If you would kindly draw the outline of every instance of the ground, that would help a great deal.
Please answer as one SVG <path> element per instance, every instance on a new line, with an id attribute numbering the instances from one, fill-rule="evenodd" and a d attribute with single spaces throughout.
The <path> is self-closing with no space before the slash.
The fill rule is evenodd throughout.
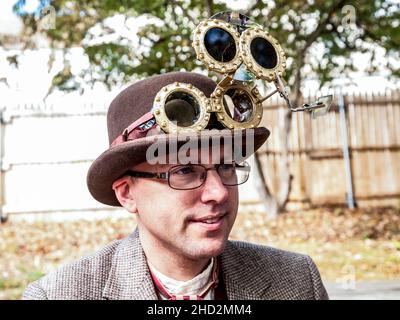
<path id="1" fill-rule="evenodd" d="M 354 288 L 343 287 L 341 284 L 335 283 L 326 283 L 326 287 L 331 299 L 336 300 L 399 300 L 400 296 L 400 280 L 395 280 L 378 280 L 358 281 L 354 287 Z"/>
<path id="2" fill-rule="evenodd" d="M 373 288 L 387 288 L 388 292 L 398 292 L 400 275 L 400 210 L 395 208 L 359 209 L 358 210 L 336 209 L 319 209 L 281 214 L 276 220 L 269 220 L 265 213 L 253 212 L 240 212 L 231 234 L 231 239 L 253 242 L 307 254 L 311 256 L 319 268 L 323 280 L 334 296 L 347 298 L 355 292 L 363 297 L 374 296 Z M 31 222 L 13 221 L 12 217 L 7 223 L 0 225 L 0 266 L 0 299 L 19 299 L 25 286 L 32 281 L 63 264 L 70 262 L 95 251 L 115 239 L 121 238 L 135 229 L 135 219 L 128 214 L 126 218 L 109 218 L 92 221 L 82 220 L 57 222 L 51 221 Z"/>

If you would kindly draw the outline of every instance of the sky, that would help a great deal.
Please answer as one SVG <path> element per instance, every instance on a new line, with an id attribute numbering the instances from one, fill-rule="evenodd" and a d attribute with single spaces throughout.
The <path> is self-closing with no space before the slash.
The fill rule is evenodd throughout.
<path id="1" fill-rule="evenodd" d="M 9 105 L 41 103 L 46 95 L 54 75 L 62 69 L 62 54 L 57 54 L 52 70 L 48 71 L 48 59 L 51 51 L 46 47 L 35 50 L 27 50 L 19 59 L 19 69 L 9 65 L 5 57 L 11 53 L 0 46 L 0 80 L 0 95 L 2 99 L 1 103 Z M 76 105 L 76 101 L 83 103 L 99 105 L 107 105 L 121 88 L 116 88 L 109 93 L 103 84 L 96 84 L 92 91 L 87 91 L 83 97 L 77 92 L 66 94 L 62 92 L 57 92 L 51 95 L 46 99 L 46 103 L 69 106 Z M 391 83 L 381 76 L 369 77 L 355 73 L 352 78 L 355 85 L 349 87 L 347 79 L 335 79 L 336 84 L 345 85 L 348 90 L 361 91 L 383 91 L 387 88 L 395 88 L 398 84 Z M 0 0 L 0 34 L 17 35 L 21 30 L 22 24 L 19 18 L 13 14 L 12 7 L 16 0 Z M 134 34 L 138 27 L 147 21 L 133 18 L 128 30 L 119 16 L 107 20 L 109 24 L 119 33 L 129 32 L 130 35 Z M 77 72 L 88 63 L 84 56 L 82 48 L 77 48 L 72 51 L 73 61 L 72 70 Z M 309 79 L 305 84 L 305 92 L 314 92 L 319 88 L 316 80 Z M 26 0 L 25 10 L 30 13 L 37 8 L 38 0 Z M 359 54 L 355 60 L 356 66 L 362 68 L 368 61 L 365 55 Z M 241 9 L 245 2 L 233 0 L 229 2 L 232 9 Z M 330 89 L 325 89 L 320 95 L 328 93 Z M 136 42 L 135 37 L 131 43 Z M 316 50 L 316 55 L 318 55 L 318 47 Z M 4 79 L 7 78 L 7 84 Z"/>

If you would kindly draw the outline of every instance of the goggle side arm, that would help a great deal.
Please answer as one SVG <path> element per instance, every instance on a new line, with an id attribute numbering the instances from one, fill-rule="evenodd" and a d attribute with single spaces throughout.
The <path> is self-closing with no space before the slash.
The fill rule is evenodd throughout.
<path id="1" fill-rule="evenodd" d="M 281 97 L 285 100 L 289 108 L 292 112 L 307 111 L 312 111 L 318 109 L 325 108 L 329 109 L 331 103 L 334 96 L 330 95 L 320 97 L 314 102 L 310 104 L 308 103 L 303 104 L 301 107 L 295 107 L 291 101 L 289 95 L 283 82 L 279 75 L 275 72 L 275 78 L 274 82 L 276 89 L 270 93 L 265 97 L 261 101 L 261 102 L 265 101 L 279 91 Z"/>

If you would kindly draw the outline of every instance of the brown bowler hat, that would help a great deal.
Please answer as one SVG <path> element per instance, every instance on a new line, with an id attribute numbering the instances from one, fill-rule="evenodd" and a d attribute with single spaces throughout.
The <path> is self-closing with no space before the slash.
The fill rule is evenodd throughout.
<path id="1" fill-rule="evenodd" d="M 94 198 L 100 202 L 113 206 L 120 206 L 112 187 L 113 182 L 122 176 L 129 169 L 135 165 L 146 161 L 146 152 L 149 146 L 156 142 L 164 141 L 171 146 L 170 135 L 163 132 L 150 136 L 136 137 L 115 145 L 115 142 L 131 124 L 151 111 L 156 94 L 165 86 L 177 82 L 191 84 L 197 88 L 209 97 L 216 87 L 216 83 L 209 78 L 199 74 L 187 72 L 172 72 L 161 75 L 157 75 L 137 82 L 124 89 L 112 102 L 107 113 L 107 122 L 110 147 L 99 156 L 92 164 L 88 171 L 87 178 L 88 189 Z M 225 137 L 232 137 L 232 130 L 208 130 L 204 133 L 174 134 L 174 142 L 179 146 L 191 139 L 196 139 L 199 143 L 203 140 L 211 140 L 219 137 L 223 142 Z M 264 127 L 254 128 L 254 153 L 267 139 L 270 132 Z M 211 121 L 209 128 L 224 129 Z M 246 130 L 240 130 L 243 141 L 245 141 Z"/>

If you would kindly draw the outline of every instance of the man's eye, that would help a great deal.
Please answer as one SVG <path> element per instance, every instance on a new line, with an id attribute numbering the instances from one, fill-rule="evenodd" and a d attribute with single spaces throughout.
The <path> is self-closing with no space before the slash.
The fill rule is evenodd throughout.
<path id="1" fill-rule="evenodd" d="M 177 169 L 174 173 L 175 174 L 185 175 L 190 174 L 194 172 L 194 168 L 191 166 L 184 166 L 186 167 L 181 167 Z"/>
<path id="2" fill-rule="evenodd" d="M 225 175 L 225 176 L 230 175 L 234 175 L 236 172 L 235 165 L 231 164 L 223 164 L 225 165 L 221 165 L 219 169 L 219 173 Z"/>
<path id="3" fill-rule="evenodd" d="M 224 164 L 220 166 L 221 170 L 227 171 L 231 170 L 235 170 L 235 165 L 231 164 Z"/>

